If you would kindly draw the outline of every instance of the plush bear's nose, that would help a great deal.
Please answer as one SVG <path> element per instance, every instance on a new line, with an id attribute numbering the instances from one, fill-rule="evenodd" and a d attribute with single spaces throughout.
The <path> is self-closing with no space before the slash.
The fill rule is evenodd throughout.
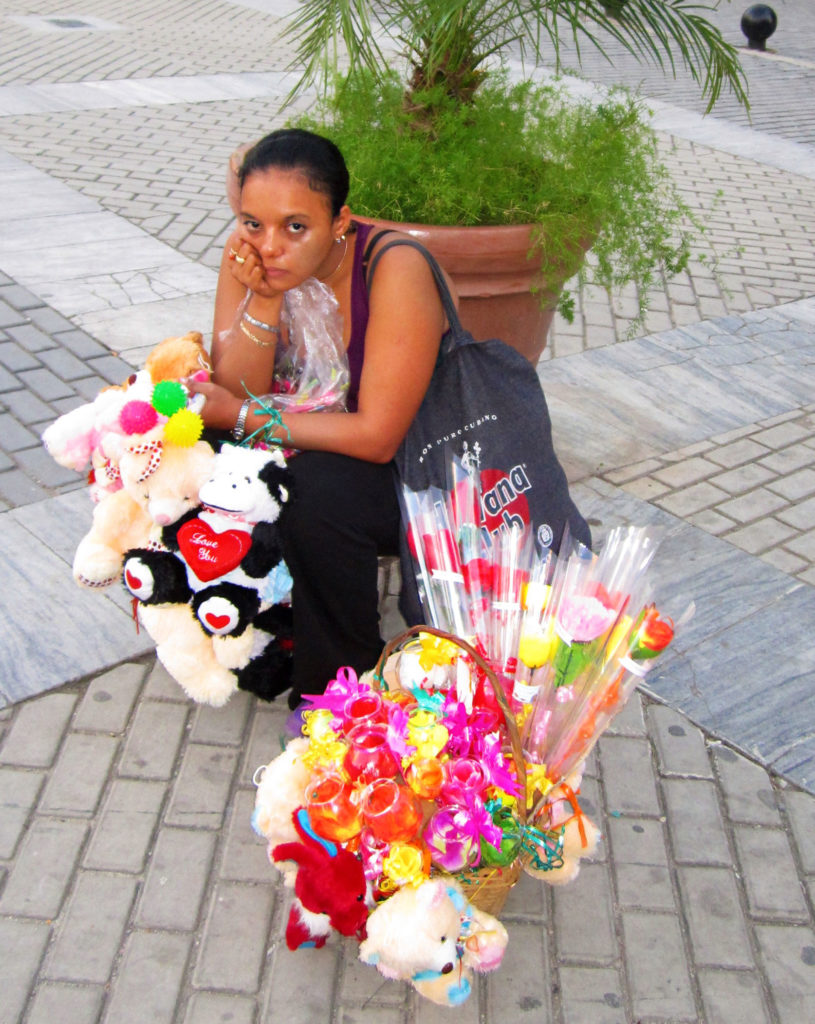
<path id="1" fill-rule="evenodd" d="M 454 966 L 452 962 L 448 962 L 441 970 L 441 974 L 446 974 L 450 973 L 454 970 Z"/>

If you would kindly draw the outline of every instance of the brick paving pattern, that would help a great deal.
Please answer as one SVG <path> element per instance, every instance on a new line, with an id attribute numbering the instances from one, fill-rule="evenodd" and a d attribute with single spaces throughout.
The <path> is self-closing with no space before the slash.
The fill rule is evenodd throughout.
<path id="1" fill-rule="evenodd" d="M 54 82 L 78 82 L 119 78 L 182 76 L 223 71 L 265 71 L 280 67 L 289 60 L 278 42 L 279 19 L 246 6 L 214 0 L 197 0 L 191 17 L 188 0 L 85 0 L 70 12 L 74 20 L 85 21 L 92 29 L 54 26 L 48 19 L 65 17 L 65 11 L 47 0 L 32 0 L 24 5 L 4 4 L 4 30 L 0 47 L 0 85 Z"/>
<path id="2" fill-rule="evenodd" d="M 59 178 L 73 189 L 98 201 L 103 207 L 133 223 L 188 256 L 214 268 L 219 265 L 225 239 L 235 222 L 224 195 L 225 170 L 229 156 L 239 141 L 251 141 L 282 123 L 282 118 L 270 118 L 269 102 L 259 100 L 250 102 L 210 103 L 201 106 L 173 105 L 166 108 L 136 108 L 9 118 L 3 120 L 9 151 L 39 169 Z"/>
<path id="3" fill-rule="evenodd" d="M 0 460 L 0 509 L 23 506 L 84 485 L 84 480 L 71 470 L 62 468 L 45 452 L 40 439 L 41 432 L 60 415 L 95 397 L 103 387 L 126 380 L 132 370 L 129 364 L 111 355 L 109 349 L 6 276 L 0 273 L 0 434 L 2 441 Z"/>
<path id="4" fill-rule="evenodd" d="M 629 336 L 645 335 L 729 314 L 770 307 L 815 293 L 815 255 L 809 241 L 815 232 L 815 182 L 675 137 L 661 141 L 661 153 L 687 203 L 705 224 L 706 234 L 699 240 L 690 270 L 652 289 L 647 299 L 650 310 L 643 325 L 632 333 L 631 325 L 637 309 L 636 294 L 631 288 L 612 298 L 596 287 L 585 287 L 576 294 L 576 317 L 572 325 L 557 316 L 544 357 L 555 358 L 618 342 Z"/>
<path id="5" fill-rule="evenodd" d="M 103 675 L 0 713 L 0 936 L 15 955 L 0 964 L 4 995 L 0 1021 L 39 1021 L 57 1003 L 60 1021 L 287 1021 L 294 1024 L 323 1020 L 333 991 L 343 1004 L 337 1020 L 427 1022 L 447 1018 L 401 983 L 390 982 L 356 961 L 353 942 L 293 955 L 284 947 L 287 901 L 261 841 L 250 831 L 254 770 L 277 753 L 287 710 L 238 694 L 221 710 L 193 706 L 153 659 L 130 663 Z M 789 983 L 807 976 L 815 958 L 815 827 L 811 799 L 698 729 L 673 709 L 636 695 L 591 755 L 581 803 L 605 834 L 597 857 L 584 863 L 576 883 L 559 889 L 525 877 L 511 893 L 503 916 L 512 940 L 502 970 L 480 980 L 476 994 L 459 1013 L 462 1020 L 579 1021 L 802 1021 Z"/>
<path id="6" fill-rule="evenodd" d="M 604 479 L 710 533 L 729 542 L 809 584 L 815 585 L 815 470 L 811 467 L 815 445 L 815 402 L 801 410 L 709 438 L 700 443 L 604 474 Z"/>

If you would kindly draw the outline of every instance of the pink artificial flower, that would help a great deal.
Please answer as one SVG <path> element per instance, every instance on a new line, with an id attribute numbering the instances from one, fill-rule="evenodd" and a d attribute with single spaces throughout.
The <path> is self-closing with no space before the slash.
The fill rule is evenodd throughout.
<path id="1" fill-rule="evenodd" d="M 611 627 L 617 616 L 617 612 L 603 604 L 597 597 L 582 595 L 574 595 L 564 599 L 558 614 L 558 623 L 563 631 L 572 641 L 587 642 L 594 640 Z"/>

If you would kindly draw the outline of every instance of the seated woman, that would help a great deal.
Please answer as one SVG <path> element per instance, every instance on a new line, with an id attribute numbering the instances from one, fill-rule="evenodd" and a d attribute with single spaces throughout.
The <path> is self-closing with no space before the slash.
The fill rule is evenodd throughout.
<path id="1" fill-rule="evenodd" d="M 212 382 L 190 385 L 207 398 L 202 414 L 207 427 L 232 432 L 236 439 L 269 425 L 269 418 L 247 394 L 261 395 L 270 391 L 284 293 L 314 276 L 330 287 L 339 303 L 351 376 L 346 412 L 283 413 L 273 438 L 301 452 L 290 460 L 293 496 L 281 521 L 286 561 L 292 574 L 295 651 L 290 707 L 296 707 L 304 693 L 322 692 L 342 665 L 361 672 L 374 666 L 382 648 L 378 617 L 377 556 L 398 553 L 400 514 L 392 460 L 428 388 L 446 322 L 432 274 L 421 253 L 406 245 L 384 251 L 369 292 L 365 274 L 370 258 L 395 235 L 377 240 L 366 253 L 371 226 L 354 221 L 346 201 L 350 179 L 341 153 L 332 142 L 303 130 L 285 129 L 267 135 L 246 153 L 239 173 L 240 201 L 239 225 L 225 246 L 216 295 L 212 358 L 215 369 Z"/>

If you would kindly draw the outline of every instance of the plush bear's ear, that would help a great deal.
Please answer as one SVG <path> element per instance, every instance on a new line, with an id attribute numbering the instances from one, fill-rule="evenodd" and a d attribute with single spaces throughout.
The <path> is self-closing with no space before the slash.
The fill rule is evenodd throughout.
<path id="1" fill-rule="evenodd" d="M 446 896 L 445 887 L 443 883 L 434 880 L 430 880 L 422 883 L 417 890 L 417 902 L 420 907 L 427 909 L 437 906 L 443 902 Z"/>

